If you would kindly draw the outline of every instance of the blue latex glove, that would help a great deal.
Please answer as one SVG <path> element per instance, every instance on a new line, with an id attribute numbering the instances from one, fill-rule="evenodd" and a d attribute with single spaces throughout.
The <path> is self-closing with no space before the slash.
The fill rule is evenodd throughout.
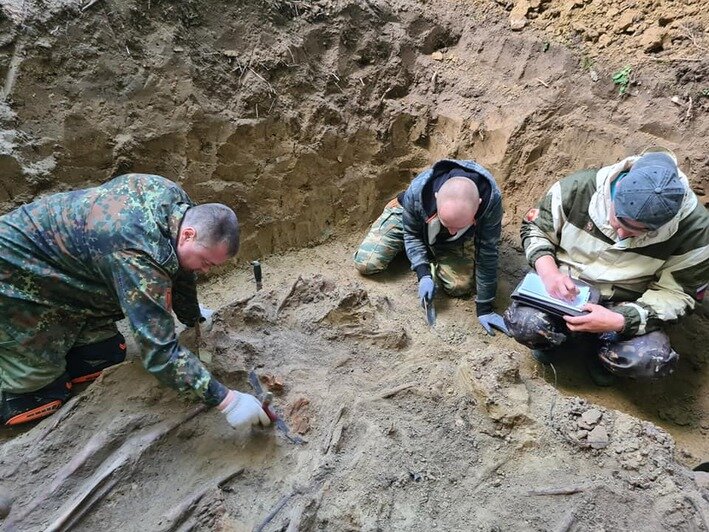
<path id="1" fill-rule="evenodd" d="M 420 301 L 423 307 L 424 302 L 424 298 L 427 302 L 431 302 L 434 296 L 435 292 L 435 284 L 431 276 L 425 276 L 420 279 L 419 284 L 419 288 L 418 292 Z"/>
<path id="2" fill-rule="evenodd" d="M 488 335 L 495 336 L 495 333 L 493 329 L 497 329 L 505 334 L 510 337 L 512 336 L 505 324 L 503 318 L 498 314 L 493 312 L 479 316 L 478 315 L 478 320 L 487 333 Z"/>

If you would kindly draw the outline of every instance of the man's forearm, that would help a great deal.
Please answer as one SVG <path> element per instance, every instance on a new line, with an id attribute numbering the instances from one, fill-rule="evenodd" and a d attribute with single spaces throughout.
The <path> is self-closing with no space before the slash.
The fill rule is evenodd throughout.
<path id="1" fill-rule="evenodd" d="M 543 278 L 543 279 L 553 275 L 556 275 L 560 273 L 560 271 L 557 265 L 554 257 L 550 255 L 544 255 L 537 259 L 534 265 L 535 269 L 539 276 Z"/>
<path id="2" fill-rule="evenodd" d="M 196 355 L 182 346 L 176 341 L 163 348 L 157 348 L 153 345 L 147 344 L 145 338 L 138 338 L 143 352 L 143 365 L 147 370 L 165 384 L 181 392 L 192 391 L 203 401 L 212 406 L 218 405 L 227 396 L 228 388 L 216 379 L 203 364 Z"/>
<path id="3" fill-rule="evenodd" d="M 411 265 L 411 269 L 415 271 L 419 280 L 426 275 L 430 275 L 430 265 L 429 261 L 428 250 L 424 242 L 414 234 L 405 233 L 404 237 L 405 251 Z"/>

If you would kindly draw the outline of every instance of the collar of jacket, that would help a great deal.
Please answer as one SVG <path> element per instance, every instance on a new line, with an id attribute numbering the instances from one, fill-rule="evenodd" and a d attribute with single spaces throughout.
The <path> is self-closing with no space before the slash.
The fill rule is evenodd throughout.
<path id="1" fill-rule="evenodd" d="M 430 245 L 435 245 L 437 238 L 441 231 L 442 225 L 437 213 L 426 219 L 427 237 L 427 243 Z M 451 235 L 451 237 L 446 239 L 445 242 L 452 242 L 467 236 L 468 230 L 476 224 L 470 224 L 457 232 L 455 235 Z"/>
<path id="2" fill-rule="evenodd" d="M 609 223 L 609 215 L 611 206 L 610 185 L 617 178 L 619 174 L 630 169 L 641 156 L 631 156 L 615 164 L 601 168 L 596 174 L 596 190 L 591 199 L 589 206 L 589 215 L 594 223 L 603 234 L 615 241 L 619 247 L 630 248 L 642 247 L 651 244 L 665 241 L 672 237 L 677 231 L 679 222 L 696 208 L 698 199 L 691 191 L 686 175 L 678 167 L 678 174 L 687 191 L 685 194 L 681 208 L 675 217 L 655 231 L 648 232 L 638 237 L 633 237 L 619 241 L 616 233 Z"/>
<path id="3" fill-rule="evenodd" d="M 194 205 L 186 203 L 179 203 L 174 205 L 169 215 L 168 224 L 171 242 L 176 251 L 177 248 L 177 241 L 181 224 L 187 210 Z"/>

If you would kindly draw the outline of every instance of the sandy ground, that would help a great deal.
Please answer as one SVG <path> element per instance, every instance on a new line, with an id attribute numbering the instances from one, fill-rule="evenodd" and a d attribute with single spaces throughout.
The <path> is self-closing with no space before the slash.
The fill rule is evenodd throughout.
<path id="1" fill-rule="evenodd" d="M 354 274 L 349 258 L 366 226 L 421 168 L 442 157 L 474 158 L 492 171 L 503 191 L 506 212 L 500 292 L 501 303 L 524 271 L 516 233 L 520 217 L 554 180 L 579 168 L 604 165 L 652 146 L 672 148 L 704 206 L 709 202 L 707 12 L 700 1 L 457 1 L 247 0 L 242 2 L 101 0 L 97 2 L 0 0 L 0 213 L 48 192 L 93 185 L 125 171 L 160 173 L 180 183 L 197 202 L 222 201 L 237 209 L 244 228 L 239 267 L 204 281 L 202 300 L 219 311 L 199 353 L 228 384 L 247 390 L 246 371 L 253 368 L 283 384 L 275 407 L 309 443 L 295 447 L 271 430 L 235 435 L 216 411 L 194 411 L 197 405 L 161 387 L 135 363 L 115 368 L 53 417 L 30 429 L 0 431 L 0 489 L 16 498 L 3 529 L 244 530 L 264 526 L 266 530 L 709 530 L 706 483 L 686 469 L 709 458 L 708 321 L 706 305 L 670 334 L 681 357 L 680 371 L 661 383 L 622 382 L 612 389 L 594 388 L 577 360 L 558 365 L 556 381 L 509 338 L 489 338 L 475 325 L 472 302 L 439 297 L 437 328 L 428 330 L 415 300 L 415 280 L 402 260 L 383 276 L 366 280 Z M 247 260 L 262 259 L 265 288 L 256 295 Z"/>
<path id="2" fill-rule="evenodd" d="M 572 377 L 572 366 L 559 371 L 560 394 L 539 376 L 526 355 L 510 338 L 487 336 L 473 324 L 472 301 L 437 298 L 437 327 L 429 330 L 416 303 L 415 279 L 402 261 L 381 277 L 361 280 L 351 267 L 350 257 L 355 238 L 264 259 L 264 288 L 257 293 L 248 267 L 208 280 L 201 290 L 203 300 L 217 309 L 211 330 L 203 335 L 199 353 L 226 384 L 247 391 L 246 372 L 253 368 L 272 379 L 276 409 L 307 444 L 296 446 L 272 429 L 241 433 L 231 430 L 217 411 L 191 413 L 200 408 L 159 385 L 134 362 L 109 372 L 54 416 L 0 446 L 0 477 L 18 499 L 5 527 L 29 530 L 77 525 L 86 530 L 258 529 L 265 521 L 264 530 L 407 530 L 418 528 L 449 530 L 546 530 L 564 526 L 576 530 L 699 530 L 708 506 L 690 471 L 679 465 L 673 437 L 657 426 L 612 409 L 620 403 L 618 392 L 596 392 L 594 405 L 584 396 L 590 385 L 583 375 Z M 698 429 L 664 424 L 695 457 L 707 451 Z M 658 420 L 628 397 L 623 399 L 638 416 Z"/>
<path id="3" fill-rule="evenodd" d="M 696 342 L 705 322 L 694 316 L 684 328 L 671 330 L 672 338 L 682 358 L 682 365 L 671 378 L 649 383 L 624 379 L 611 388 L 600 388 L 592 382 L 580 360 L 573 360 L 557 365 L 556 383 L 553 372 L 546 370 L 531 358 L 527 349 L 502 335 L 489 338 L 476 323 L 473 300 L 454 299 L 439 295 L 437 303 L 438 316 L 435 330 L 430 330 L 416 304 L 417 285 L 415 276 L 408 269 L 408 263 L 402 255 L 388 271 L 378 276 L 362 277 L 352 267 L 351 256 L 363 235 L 354 234 L 347 238 L 312 248 L 269 257 L 262 264 L 265 288 L 293 282 L 299 274 L 305 277 L 320 274 L 339 284 L 354 282 L 360 283 L 372 297 L 383 297 L 397 302 L 393 319 L 396 324 L 407 324 L 407 335 L 439 340 L 438 351 L 446 344 L 457 345 L 468 340 L 497 347 L 502 351 L 514 352 L 524 378 L 543 378 L 565 394 L 578 396 L 611 409 L 616 409 L 656 424 L 671 433 L 679 445 L 679 458 L 691 467 L 709 458 L 709 369 L 702 349 L 697 349 Z M 232 301 L 246 297 L 256 290 L 251 269 L 245 265 L 240 268 L 202 285 L 200 294 L 205 303 L 218 308 Z M 522 276 L 520 258 L 509 252 L 503 255 L 503 273 L 498 290 L 499 310 L 504 310 L 509 294 Z M 700 313 L 708 312 L 706 304 Z"/>

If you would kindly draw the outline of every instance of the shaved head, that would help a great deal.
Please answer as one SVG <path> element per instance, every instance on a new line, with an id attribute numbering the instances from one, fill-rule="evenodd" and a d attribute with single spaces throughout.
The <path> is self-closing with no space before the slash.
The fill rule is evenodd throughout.
<path id="1" fill-rule="evenodd" d="M 239 249 L 240 231 L 238 220 L 233 210 L 225 205 L 217 203 L 208 203 L 189 208 L 186 212 L 182 224 L 182 228 L 191 227 L 195 230 L 197 241 L 204 246 L 212 247 L 222 243 L 226 246 L 229 257 L 236 255 Z"/>
<path id="2" fill-rule="evenodd" d="M 445 182 L 436 194 L 438 216 L 441 222 L 452 235 L 460 230 L 473 224 L 475 220 L 475 216 L 481 202 L 478 189 L 474 182 L 464 177 L 452 177 Z"/>

